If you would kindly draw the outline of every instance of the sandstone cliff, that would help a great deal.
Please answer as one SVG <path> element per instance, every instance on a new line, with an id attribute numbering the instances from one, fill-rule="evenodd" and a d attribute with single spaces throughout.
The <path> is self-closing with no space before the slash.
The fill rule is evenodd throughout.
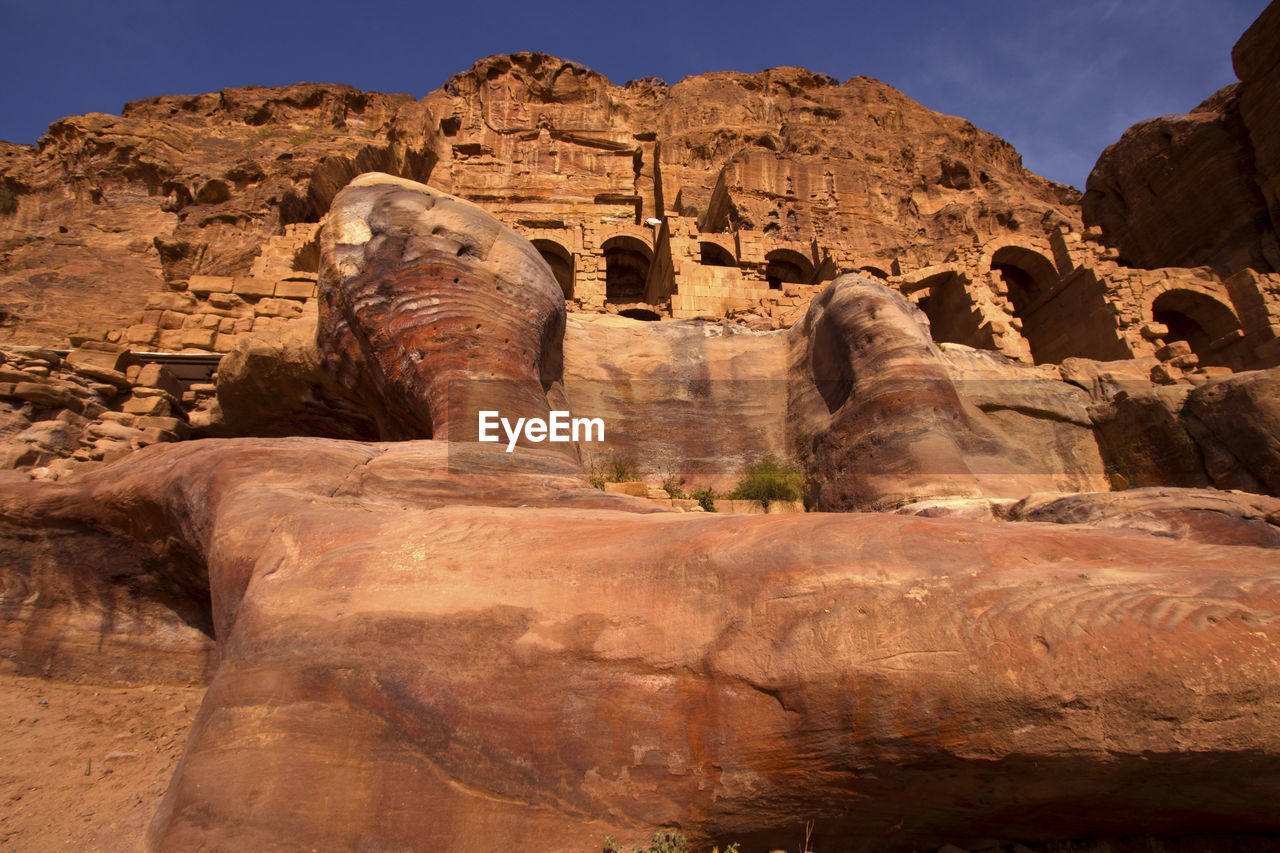
<path id="1" fill-rule="evenodd" d="M 1273 2 L 1241 38 L 1232 53 L 1239 82 L 1223 88 L 1188 114 L 1152 118 L 1135 125 L 1102 153 L 1087 181 L 1082 210 L 1086 224 L 1101 226 L 1106 244 L 1118 249 L 1124 262 L 1144 268 L 1210 266 L 1224 278 L 1247 267 L 1262 272 L 1280 271 L 1280 242 L 1276 241 L 1280 218 L 1280 70 L 1280 4 Z"/>
<path id="2" fill-rule="evenodd" d="M 1047 226 L 1078 223 L 1074 191 L 1029 174 L 1010 145 L 958 118 L 934 114 L 883 83 L 861 77 L 843 83 L 795 68 L 700 75 L 670 86 L 651 80 L 620 86 L 577 64 L 537 53 L 486 58 L 422 100 L 328 85 L 228 89 L 204 95 L 158 97 L 127 104 L 120 116 L 93 114 L 56 121 L 36 147 L 0 145 L 0 333 L 11 343 L 61 344 L 80 324 L 123 328 L 162 284 L 196 274 L 243 275 L 251 269 L 264 241 L 291 223 L 319 221 L 337 190 L 358 173 L 376 170 L 425 181 L 485 207 L 508 223 L 530 230 L 558 220 L 566 205 L 632 221 L 665 213 L 696 215 L 705 229 L 747 228 L 791 240 L 843 245 L 868 262 L 886 266 L 898 256 L 940 260 L 951 248 L 999 233 L 1043 233 Z"/>
<path id="3" fill-rule="evenodd" d="M 360 92 L 349 87 L 302 84 L 288 87 L 227 89 L 214 94 L 152 98 L 127 104 L 120 116 L 93 114 L 56 121 L 35 148 L 7 145 L 2 149 L 0 213 L 0 320 L 10 341 L 59 344 L 83 322 L 123 326 L 167 280 L 198 273 L 247 273 L 264 240 L 291 222 L 314 221 L 327 209 L 333 193 L 358 173 L 372 168 L 426 179 L 433 157 L 418 107 L 411 97 Z"/>

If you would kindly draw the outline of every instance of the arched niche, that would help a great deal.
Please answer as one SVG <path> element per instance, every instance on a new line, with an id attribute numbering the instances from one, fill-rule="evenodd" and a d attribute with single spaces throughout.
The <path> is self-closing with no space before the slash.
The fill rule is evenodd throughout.
<path id="1" fill-rule="evenodd" d="M 1021 332 L 1036 364 L 1060 362 L 1065 353 L 1084 355 L 1080 340 L 1071 343 L 1072 335 L 1068 334 L 1064 344 L 1063 319 L 1051 309 L 1040 310 L 1057 286 L 1060 278 L 1057 268 L 1049 258 L 1034 249 L 1017 245 L 1008 245 L 996 249 L 991 256 L 991 271 L 1004 283 L 1014 316 L 1021 321 Z"/>
<path id="2" fill-rule="evenodd" d="M 575 272 L 573 255 L 568 249 L 553 240 L 542 238 L 538 238 L 530 241 L 549 266 L 566 299 L 572 299 L 574 295 Z"/>
<path id="3" fill-rule="evenodd" d="M 739 264 L 732 253 L 725 248 L 714 242 L 706 241 L 699 241 L 700 264 L 704 266 L 735 267 Z"/>
<path id="4" fill-rule="evenodd" d="M 1175 288 L 1162 293 L 1152 302 L 1151 317 L 1154 322 L 1166 325 L 1170 331 L 1164 338 L 1164 342 L 1186 341 L 1203 364 L 1222 364 L 1217 354 L 1212 347 L 1213 343 L 1241 326 L 1232 308 L 1210 295 L 1189 289 Z"/>
<path id="5" fill-rule="evenodd" d="M 1038 300 L 1050 292 L 1060 278 L 1056 266 L 1047 257 L 1035 250 L 1022 246 L 1011 245 L 998 248 L 991 256 L 991 272 L 1001 277 L 1007 286 L 1010 300 L 1014 308 L 1015 316 L 1020 316 L 1031 310 Z"/>
<path id="6" fill-rule="evenodd" d="M 646 283 L 653 258 L 652 249 L 639 239 L 625 235 L 619 235 L 606 240 L 601 249 L 606 263 L 606 300 L 616 302 L 643 302 Z"/>
<path id="7" fill-rule="evenodd" d="M 944 270 L 914 283 L 911 287 L 912 292 L 923 291 L 916 305 L 929 317 L 931 336 L 936 343 L 958 343 L 978 349 L 996 350 L 996 346 L 990 327 L 985 323 L 966 286 L 966 280 L 953 270 Z"/>
<path id="8" fill-rule="evenodd" d="M 780 289 L 783 282 L 807 284 L 813 276 L 813 263 L 800 252 L 788 249 L 776 249 L 766 254 L 765 277 L 771 289 Z"/>

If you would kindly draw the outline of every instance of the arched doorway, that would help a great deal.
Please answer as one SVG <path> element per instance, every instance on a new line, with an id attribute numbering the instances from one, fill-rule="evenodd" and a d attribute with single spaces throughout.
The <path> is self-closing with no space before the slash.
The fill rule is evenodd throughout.
<path id="1" fill-rule="evenodd" d="M 1177 341 L 1185 341 L 1199 358 L 1201 364 L 1214 365 L 1225 365 L 1219 355 L 1211 348 L 1214 342 L 1239 328 L 1239 322 L 1233 310 L 1210 295 L 1187 289 L 1173 289 L 1160 294 L 1152 303 L 1152 321 L 1168 326 L 1169 332 L 1164 338 L 1165 344 Z"/>
<path id="2" fill-rule="evenodd" d="M 1013 311 L 1013 316 L 1021 320 L 1023 336 L 1036 363 L 1061 361 L 1060 354 L 1051 346 L 1060 335 L 1061 318 L 1055 319 L 1039 309 L 1060 279 L 1056 266 L 1047 257 L 1032 249 L 1020 246 L 1004 246 L 994 252 L 991 259 L 991 272 L 1004 283 Z"/>
<path id="3" fill-rule="evenodd" d="M 566 299 L 572 299 L 574 294 L 574 281 L 575 273 L 573 256 L 567 249 L 554 241 L 548 239 L 538 238 L 530 241 L 549 266 Z"/>
<path id="4" fill-rule="evenodd" d="M 606 264 L 606 300 L 614 302 L 641 302 L 644 298 L 646 283 L 653 257 L 652 249 L 637 238 L 620 234 L 604 242 L 602 249 Z"/>
<path id="5" fill-rule="evenodd" d="M 715 242 L 703 241 L 699 243 L 700 253 L 700 264 L 704 266 L 737 267 L 737 262 L 732 253 Z"/>
<path id="6" fill-rule="evenodd" d="M 785 249 L 777 249 L 766 254 L 765 277 L 771 289 L 781 289 L 783 282 L 808 284 L 813 274 L 813 266 L 808 258 L 796 251 Z"/>

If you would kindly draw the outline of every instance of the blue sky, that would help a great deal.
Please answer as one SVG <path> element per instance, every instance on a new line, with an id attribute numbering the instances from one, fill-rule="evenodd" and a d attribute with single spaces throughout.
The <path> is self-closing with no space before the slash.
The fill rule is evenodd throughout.
<path id="1" fill-rule="evenodd" d="M 931 109 L 964 117 L 1013 143 L 1033 171 L 1080 188 L 1099 153 L 1135 121 L 1156 115 L 1186 111 L 1233 79 L 1229 50 L 1267 3 L 1259 0 L 988 0 L 698 3 L 693 0 L 596 3 L 462 0 L 376 3 L 280 0 L 193 2 L 182 0 L 65 1 L 56 4 L 0 0 L 0 80 L 0 139 L 32 144 L 51 121 L 66 115 L 95 111 L 117 113 L 126 101 L 160 94 L 193 93 L 240 85 L 279 85 L 302 81 L 339 82 L 365 89 L 423 95 L 485 55 L 535 49 L 579 61 L 616 81 L 656 74 L 672 83 L 690 74 L 719 70 L 755 71 L 774 66 L 799 65 L 843 79 L 862 74 L 885 81 Z"/>

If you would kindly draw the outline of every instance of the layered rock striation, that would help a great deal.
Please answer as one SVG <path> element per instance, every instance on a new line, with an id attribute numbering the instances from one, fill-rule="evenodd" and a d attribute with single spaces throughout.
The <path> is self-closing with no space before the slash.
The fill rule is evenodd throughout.
<path id="1" fill-rule="evenodd" d="M 1002 521 L 859 513 L 742 517 L 672 512 L 650 501 L 592 489 L 580 458 L 535 441 L 507 450 L 460 434 L 472 410 L 440 409 L 435 378 L 498 379 L 519 390 L 512 407 L 539 411 L 581 392 L 584 368 L 570 369 L 573 340 L 620 339 L 634 327 L 598 320 L 564 337 L 564 361 L 542 372 L 559 343 L 552 268 L 465 202 L 389 175 L 366 175 L 342 192 L 323 236 L 322 281 L 331 314 L 319 337 L 320 370 L 358 399 L 386 398 L 378 422 L 435 439 L 373 442 L 293 437 L 194 441 L 146 448 L 106 468 L 54 483 L 12 482 L 0 486 L 3 652 L 17 667 L 66 678 L 113 662 L 118 680 L 195 678 L 212 665 L 209 690 L 149 838 L 151 850 L 422 847 L 458 853 L 508 847 L 596 850 L 608 835 L 636 843 L 659 827 L 676 827 L 694 842 L 779 847 L 813 827 L 815 845 L 878 851 L 1100 835 L 1271 830 L 1270 804 L 1280 776 L 1279 708 L 1280 501 L 1188 489 L 1007 500 L 1012 481 L 978 475 L 1028 464 L 999 411 L 1073 411 L 1067 385 L 1021 376 L 1016 397 L 960 388 L 903 297 L 856 275 L 835 281 L 793 331 L 708 337 L 706 377 L 731 374 L 735 357 L 808 365 L 787 375 L 787 430 L 804 414 L 822 459 L 823 501 L 893 505 L 907 496 L 1006 506 Z M 887 453 L 906 461 L 861 477 L 851 464 Z M 1079 382 L 1115 398 L 1107 373 Z M 648 369 L 658 371 L 662 344 L 649 342 Z M 970 362 L 964 375 L 991 378 L 994 368 Z"/>
<path id="2" fill-rule="evenodd" d="M 994 235 L 1078 224 L 1074 192 L 1027 173 L 1010 145 L 960 119 L 934 114 L 883 83 L 860 77 L 843 83 L 800 69 L 702 75 L 669 86 L 652 80 L 620 86 L 579 65 L 538 53 L 486 58 L 421 100 L 319 84 L 229 89 L 202 95 L 157 97 L 127 104 L 120 116 L 94 114 L 57 121 L 35 147 L 3 144 L 0 155 L 0 329 L 15 343 L 58 344 L 80 326 L 125 328 L 152 291 L 195 275 L 242 276 L 251 273 L 266 240 L 293 224 L 318 222 L 347 181 L 374 169 L 425 182 L 484 207 L 531 238 L 540 230 L 571 256 L 616 236 L 609 222 L 634 228 L 651 216 L 686 215 L 707 231 L 744 230 L 806 249 L 810 242 L 855 247 L 863 262 L 888 267 L 896 257 L 924 253 L 938 261 L 953 247 Z"/>

